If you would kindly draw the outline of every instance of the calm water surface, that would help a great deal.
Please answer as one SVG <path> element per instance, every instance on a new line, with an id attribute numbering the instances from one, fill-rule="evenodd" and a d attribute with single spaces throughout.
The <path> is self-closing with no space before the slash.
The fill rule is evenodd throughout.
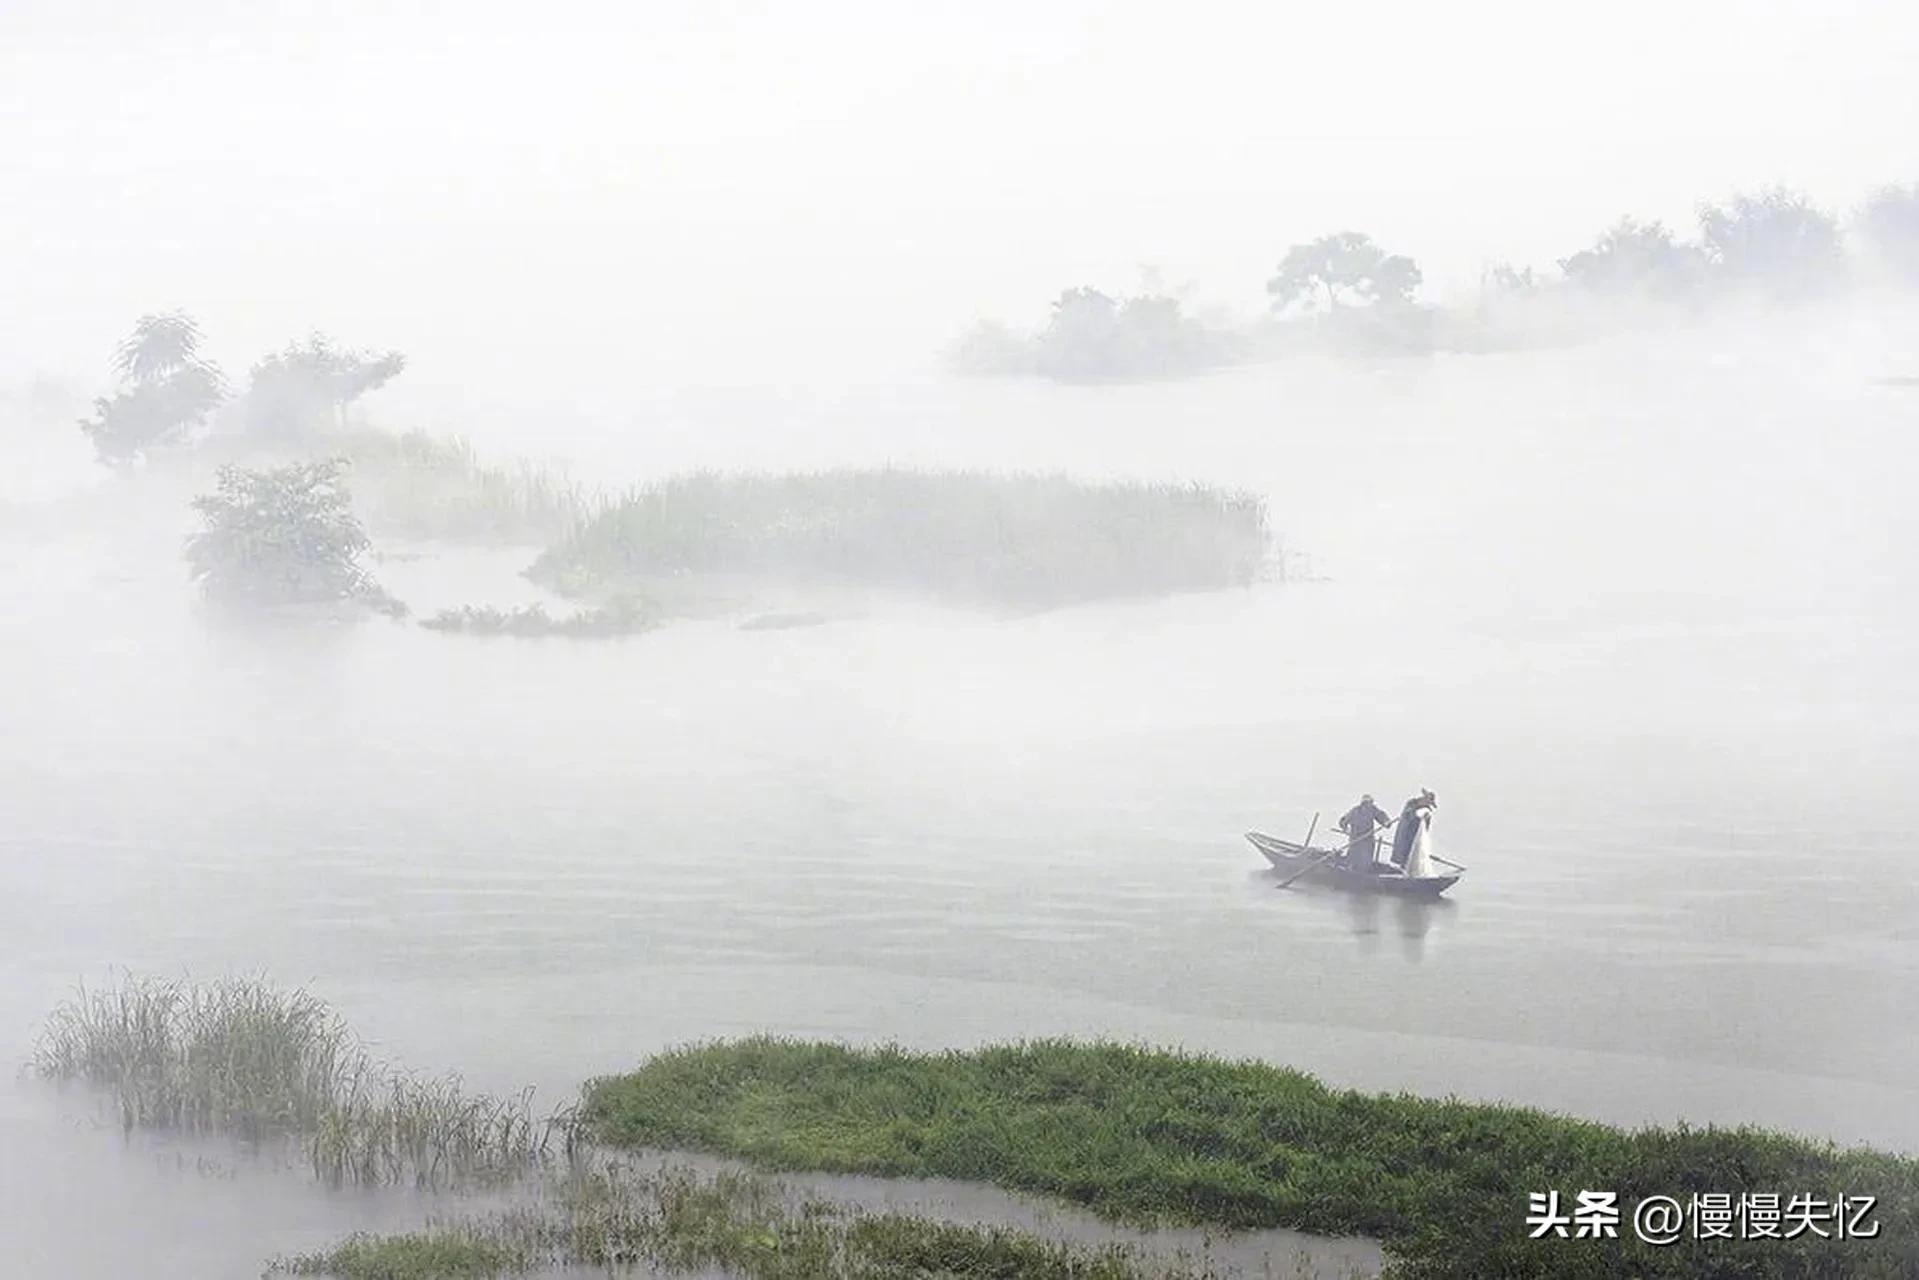
<path id="1" fill-rule="evenodd" d="M 818 628 L 748 631 L 716 619 L 609 644 L 449 638 L 384 622 L 306 630 L 234 627 L 191 607 L 174 557 L 183 525 L 17 520 L 0 566 L 0 1041 L 24 1054 L 40 1017 L 74 985 L 122 967 L 165 974 L 262 973 L 315 988 L 396 1060 L 495 1089 L 536 1083 L 549 1100 L 672 1043 L 762 1031 L 939 1046 L 1048 1034 L 1109 1035 L 1302 1065 L 1341 1085 L 1512 1100 L 1617 1122 L 1748 1122 L 1919 1151 L 1919 1087 L 1912 1081 L 1919 947 L 1907 800 L 1919 697 L 1910 640 L 1914 521 L 1898 479 L 1873 463 L 1913 422 L 1919 399 L 1825 367 L 1799 346 L 1672 361 L 1650 346 L 1370 369 L 1255 370 L 1179 387 L 925 387 L 676 399 L 649 435 L 558 443 L 598 473 L 631 478 L 664 466 L 932 462 L 1219 479 L 1267 493 L 1284 536 L 1329 580 L 1007 618 L 880 600 Z M 405 1198 L 323 1196 L 292 1173 L 215 1176 L 85 1127 L 80 1104 L 16 1090 L 0 1109 L 0 1235 L 71 1276 L 253 1273 L 268 1253 L 419 1216 Z M 1441 851 L 1472 868 L 1449 902 L 1414 905 L 1276 888 L 1240 832 L 1322 828 L 1364 788 L 1392 805 L 1423 784 L 1439 791 Z M 431 549 L 382 573 L 416 608 L 529 599 L 520 553 Z"/>

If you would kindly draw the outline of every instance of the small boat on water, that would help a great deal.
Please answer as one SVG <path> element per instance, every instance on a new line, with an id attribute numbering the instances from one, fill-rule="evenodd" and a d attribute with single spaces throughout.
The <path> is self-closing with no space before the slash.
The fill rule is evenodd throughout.
<path id="1" fill-rule="evenodd" d="M 1437 898 L 1459 880 L 1460 874 L 1408 876 L 1389 862 L 1379 862 L 1371 872 L 1345 866 L 1334 850 L 1291 842 L 1257 832 L 1246 832 L 1246 838 L 1277 869 L 1290 875 L 1304 872 L 1301 879 L 1316 880 L 1348 891 L 1422 898 Z"/>

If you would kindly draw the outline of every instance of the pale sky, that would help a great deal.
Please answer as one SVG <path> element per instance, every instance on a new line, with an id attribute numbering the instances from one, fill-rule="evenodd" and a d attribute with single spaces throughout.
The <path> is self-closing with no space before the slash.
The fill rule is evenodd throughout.
<path id="1" fill-rule="evenodd" d="M 1151 263 L 1202 301 L 1251 311 L 1288 243 L 1350 226 L 1420 260 L 1434 295 L 1462 287 L 1496 258 L 1549 266 L 1625 211 L 1685 225 L 1696 201 L 1783 180 L 1843 213 L 1877 183 L 1919 180 L 1919 7 L 1894 3 L 1667 3 L 1013 4 L 442 3 L 0 0 L 0 243 L 7 245 L 0 382 L 45 370 L 86 374 L 139 312 L 179 306 L 197 313 L 230 367 L 317 326 L 348 342 L 400 347 L 439 367 L 585 377 L 614 363 L 636 380 L 711 379 L 763 361 L 856 367 L 920 361 L 977 315 L 1035 322 L 1058 289 L 1082 283 L 1126 290 Z"/>

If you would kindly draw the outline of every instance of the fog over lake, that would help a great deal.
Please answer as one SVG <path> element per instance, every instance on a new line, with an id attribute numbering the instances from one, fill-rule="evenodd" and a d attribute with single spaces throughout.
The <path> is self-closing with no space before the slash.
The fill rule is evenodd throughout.
<path id="1" fill-rule="evenodd" d="M 1692 201 L 1786 178 L 1837 208 L 1910 169 L 1912 17 L 1891 7 L 1788 6 L 1751 30 L 1750 66 L 1707 74 L 1712 24 L 1665 9 L 1613 7 L 1559 84 L 1548 28 L 1523 5 L 1260 20 L 1204 5 L 1181 27 L 1144 9 L 982 7 L 935 19 L 832 5 L 811 18 L 678 5 L 641 17 L 570 5 L 533 31 L 512 5 L 225 9 L 191 2 L 171 18 L 28 0 L 0 13 L 0 118 L 24 163 L 0 204 L 12 296 L 0 325 L 0 1042 L 23 1059 L 50 1008 L 116 973 L 261 975 L 315 990 L 393 1062 L 551 1101 L 669 1045 L 760 1033 L 939 1048 L 1043 1036 L 1103 1036 L 1287 1063 L 1346 1087 L 1523 1103 L 1614 1123 L 1741 1123 L 1919 1153 L 1919 907 L 1906 808 L 1918 744 L 1918 301 L 1872 288 L 1795 308 L 1734 307 L 1540 350 L 1253 361 L 1191 377 L 1078 385 L 947 373 L 941 353 L 978 316 L 1037 324 L 1060 288 L 1159 278 L 1197 313 L 1248 324 L 1287 244 L 1351 223 L 1420 258 L 1432 299 L 1462 295 L 1493 258 L 1550 263 L 1629 209 L 1686 225 Z M 238 621 L 197 600 L 180 557 L 196 485 L 159 464 L 108 471 L 75 427 L 134 316 L 187 308 L 236 382 L 254 354 L 315 328 L 407 352 L 408 373 L 355 409 L 371 425 L 464 434 L 485 460 L 535 459 L 607 493 L 672 474 L 900 466 L 1226 485 L 1266 500 L 1275 568 L 1250 586 L 1034 609 L 972 608 L 914 593 L 759 582 L 752 603 L 605 642 L 451 637 L 387 619 Z M 0 1235 L 36 1276 L 255 1275 L 268 1255 L 419 1221 L 426 1193 L 331 1192 L 221 1142 L 127 1137 L 82 1094 L 9 1079 L 0 1089 Z M 1437 849 L 1472 873 L 1439 903 L 1276 887 L 1242 832 L 1321 833 L 1365 790 L 1392 810 L 1423 786 L 1438 792 Z M 415 611 L 554 599 L 520 575 L 540 547 L 375 537 L 379 580 Z M 1395 34 L 1343 129 L 1299 123 L 1342 80 L 1291 45 L 1352 39 L 1377 23 Z M 1674 29 L 1637 67 L 1638 99 L 1600 70 L 1653 15 Z"/>

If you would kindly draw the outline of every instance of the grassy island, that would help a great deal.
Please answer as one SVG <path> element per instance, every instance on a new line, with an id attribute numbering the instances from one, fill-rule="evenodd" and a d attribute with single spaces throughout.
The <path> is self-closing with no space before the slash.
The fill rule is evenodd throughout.
<path id="1" fill-rule="evenodd" d="M 564 594 L 651 589 L 663 580 L 697 574 L 768 576 L 823 583 L 922 591 L 960 602 L 1036 609 L 1090 599 L 1212 589 L 1252 582 L 1262 570 L 1269 544 L 1264 503 L 1255 496 L 1197 485 L 1126 483 L 1089 484 L 1058 476 L 875 469 L 784 475 L 688 474 L 632 491 L 595 514 L 540 556 L 527 576 Z"/>
<path id="2" fill-rule="evenodd" d="M 1797 1276 L 1911 1276 L 1919 1273 L 1919 1161 L 1866 1151 L 1845 1151 L 1754 1129 L 1624 1130 L 1522 1108 L 1339 1091 L 1295 1070 L 1115 1045 L 1047 1042 L 938 1054 L 751 1039 L 674 1051 L 588 1086 L 582 1116 L 588 1134 L 608 1144 L 705 1150 L 740 1157 L 765 1167 L 967 1179 L 1057 1196 L 1118 1219 L 1375 1236 L 1386 1244 L 1398 1275 L 1426 1277 Z M 1630 1209 L 1646 1196 L 1745 1193 L 1877 1196 L 1874 1239 L 1687 1240 L 1658 1249 L 1634 1238 Z M 1528 1194 L 1557 1190 L 1569 1206 L 1581 1189 L 1615 1190 L 1627 1212 L 1618 1239 L 1527 1239 Z"/>

